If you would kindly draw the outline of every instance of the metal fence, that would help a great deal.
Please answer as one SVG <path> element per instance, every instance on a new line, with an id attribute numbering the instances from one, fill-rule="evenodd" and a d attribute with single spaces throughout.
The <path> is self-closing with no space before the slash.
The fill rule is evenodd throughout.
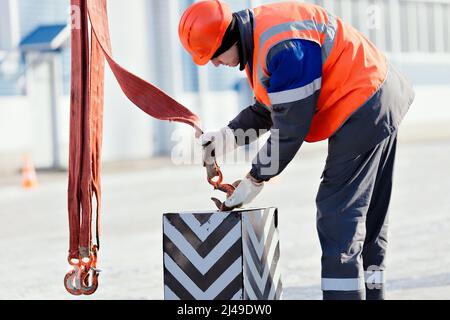
<path id="1" fill-rule="evenodd" d="M 411 53 L 450 54 L 450 0 L 331 0 L 316 0 L 311 2 L 325 7 L 339 16 L 365 34 L 380 48 L 389 53 Z"/>

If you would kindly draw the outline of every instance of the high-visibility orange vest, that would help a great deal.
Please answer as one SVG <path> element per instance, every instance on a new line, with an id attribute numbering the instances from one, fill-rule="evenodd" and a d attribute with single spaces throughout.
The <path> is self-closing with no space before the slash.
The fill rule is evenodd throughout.
<path id="1" fill-rule="evenodd" d="M 313 94 L 316 90 L 321 89 L 315 113 L 310 130 L 305 140 L 310 143 L 326 139 L 333 135 L 346 120 L 375 93 L 386 78 L 388 66 L 385 56 L 365 37 L 350 25 L 345 23 L 339 18 L 327 12 L 324 8 L 310 4 L 294 2 L 284 2 L 254 8 L 254 42 L 253 71 L 252 75 L 247 65 L 247 75 L 257 100 L 261 103 L 270 108 L 272 104 L 268 94 L 266 85 L 270 79 L 270 75 L 267 70 L 266 59 L 271 48 L 282 41 L 292 39 L 300 39 L 313 41 L 321 46 L 323 67 L 322 78 L 303 88 L 303 93 L 298 91 L 284 92 L 287 96 L 298 94 L 300 100 L 302 95 Z"/>

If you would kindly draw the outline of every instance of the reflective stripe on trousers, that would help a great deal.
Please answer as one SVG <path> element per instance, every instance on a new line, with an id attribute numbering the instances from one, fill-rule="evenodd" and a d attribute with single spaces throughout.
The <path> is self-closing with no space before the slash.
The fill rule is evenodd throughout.
<path id="1" fill-rule="evenodd" d="M 322 290 L 335 291 L 357 291 L 365 289 L 365 284 L 369 286 L 371 285 L 384 284 L 385 282 L 385 271 L 364 271 L 364 278 L 322 278 L 321 285 Z"/>

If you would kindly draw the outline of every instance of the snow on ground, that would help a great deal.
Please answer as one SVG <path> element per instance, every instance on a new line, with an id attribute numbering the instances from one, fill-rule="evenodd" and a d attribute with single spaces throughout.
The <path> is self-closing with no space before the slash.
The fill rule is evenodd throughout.
<path id="1" fill-rule="evenodd" d="M 102 245 L 99 257 L 99 265 L 102 270 L 99 291 L 92 297 L 72 297 L 64 291 L 63 278 L 67 269 L 68 230 L 66 198 L 67 183 L 65 174 L 40 174 L 40 187 L 32 191 L 25 191 L 20 188 L 20 176 L 0 185 L 0 250 L 1 254 L 0 273 L 0 299 L 162 299 L 162 238 L 161 234 L 162 214 L 168 212 L 214 209 L 209 197 L 215 194 L 205 181 L 203 168 L 195 166 L 173 166 L 167 164 L 135 168 L 105 169 L 103 176 Z M 390 244 L 388 262 L 388 299 L 450 299 L 450 140 L 411 142 L 405 140 L 399 145 L 390 223 Z M 315 197 L 326 155 L 323 144 L 317 147 L 307 145 L 280 178 L 267 185 L 254 205 L 261 206 L 277 206 L 279 210 L 279 228 L 281 239 L 281 262 L 285 299 L 320 299 L 320 248 L 315 227 Z M 222 168 L 228 181 L 234 181 L 244 175 L 249 166 L 227 165 Z"/>

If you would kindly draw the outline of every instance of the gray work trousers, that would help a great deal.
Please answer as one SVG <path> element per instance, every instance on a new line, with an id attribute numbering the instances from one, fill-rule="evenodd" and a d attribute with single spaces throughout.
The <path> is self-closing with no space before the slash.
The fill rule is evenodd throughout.
<path id="1" fill-rule="evenodd" d="M 317 205 L 317 228 L 322 250 L 322 287 L 324 299 L 384 299 L 384 275 L 387 244 L 388 210 L 391 196 L 393 172 L 397 139 L 396 131 L 374 147 L 364 152 L 356 154 L 339 154 L 339 148 L 335 149 L 333 137 L 329 141 L 329 153 L 316 201 Z"/>

